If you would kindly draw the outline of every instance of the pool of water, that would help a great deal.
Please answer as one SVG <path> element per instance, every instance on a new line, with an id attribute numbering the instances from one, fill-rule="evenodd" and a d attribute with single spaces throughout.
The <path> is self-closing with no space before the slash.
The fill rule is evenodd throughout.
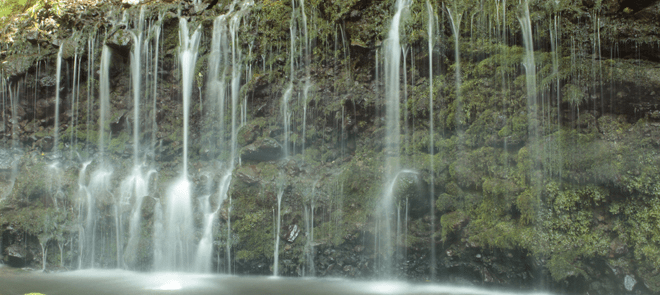
<path id="1" fill-rule="evenodd" d="M 341 279 L 296 278 L 239 276 L 181 273 L 143 273 L 121 270 L 85 270 L 57 273 L 45 273 L 10 270 L 6 268 L 0 270 L 0 294 L 4 295 L 37 292 L 50 295 L 59 294 L 186 294 L 340 294 L 432 294 L 471 295 L 528 294 L 549 294 L 547 293 L 530 293 L 495 291 L 477 288 L 432 284 L 417 284 L 398 281 L 356 281 Z"/>

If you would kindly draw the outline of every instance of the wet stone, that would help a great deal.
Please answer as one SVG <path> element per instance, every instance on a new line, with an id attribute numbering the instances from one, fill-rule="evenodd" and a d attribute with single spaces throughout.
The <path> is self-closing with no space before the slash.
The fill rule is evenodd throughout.
<path id="1" fill-rule="evenodd" d="M 39 81 L 41 86 L 44 87 L 51 87 L 56 85 L 56 77 L 54 76 L 48 76 L 41 78 Z"/>
<path id="2" fill-rule="evenodd" d="M 284 239 L 289 242 L 294 242 L 295 240 L 298 236 L 300 232 L 300 228 L 296 225 L 289 225 L 286 232 L 284 236 Z"/>
<path id="3" fill-rule="evenodd" d="M 248 184 L 255 184 L 260 182 L 260 178 L 256 166 L 252 165 L 248 166 L 244 166 L 239 168 L 236 172 L 236 176 L 242 181 Z"/>
<path id="4" fill-rule="evenodd" d="M 282 148 L 280 144 L 273 138 L 266 137 L 257 140 L 253 143 L 245 147 L 241 151 L 241 158 L 244 160 L 263 161 L 267 161 L 276 160 L 282 157 Z"/>
<path id="5" fill-rule="evenodd" d="M 110 36 L 106 42 L 107 45 L 116 49 L 120 49 L 124 50 L 129 48 L 132 42 L 131 32 L 121 29 L 116 31 Z"/>
<path id="6" fill-rule="evenodd" d="M 18 152 L 6 149 L 0 149 L 0 170 L 10 170 L 14 167 L 17 166 L 20 160 L 21 156 Z"/>

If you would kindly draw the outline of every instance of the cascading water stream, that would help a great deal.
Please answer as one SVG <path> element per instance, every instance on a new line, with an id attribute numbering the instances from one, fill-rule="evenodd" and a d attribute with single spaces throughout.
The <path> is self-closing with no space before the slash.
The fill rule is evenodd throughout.
<path id="1" fill-rule="evenodd" d="M 150 148 L 154 150 L 152 150 L 152 161 L 155 162 L 156 154 L 156 142 L 157 144 L 156 136 L 158 128 L 157 121 L 157 112 L 158 82 L 159 70 L 158 66 L 159 56 L 159 45 L 161 31 L 162 21 L 162 14 L 160 14 L 157 24 L 153 29 L 153 34 L 155 37 L 154 53 L 153 66 L 153 84 L 152 89 L 153 93 L 152 108 L 151 138 Z"/>
<path id="2" fill-rule="evenodd" d="M 289 156 L 289 140 L 290 122 L 291 114 L 289 111 L 289 102 L 291 98 L 293 90 L 293 83 L 289 83 L 289 84 L 282 98 L 281 108 L 280 108 L 283 119 L 284 135 L 283 145 L 284 155 L 285 158 Z"/>
<path id="3" fill-rule="evenodd" d="M 435 172 L 434 167 L 434 111 L 433 113 L 434 105 L 433 94 L 434 90 L 433 77 L 433 39 L 434 41 L 433 26 L 434 16 L 433 9 L 429 1 L 427 0 L 428 22 L 428 40 L 429 62 L 429 154 L 430 176 L 430 181 L 429 190 L 430 188 L 429 200 L 431 219 L 431 228 L 435 231 L 435 194 L 434 189 L 435 185 L 434 180 L 434 176 Z M 431 235 L 431 243 L 430 247 L 431 253 L 430 271 L 431 279 L 436 278 L 436 260 L 435 235 Z M 407 213 L 407 204 L 406 206 L 406 215 Z"/>
<path id="4" fill-rule="evenodd" d="M 463 122 L 464 118 L 463 117 L 461 94 L 462 80 L 461 76 L 460 55 L 460 30 L 463 12 L 456 0 L 453 3 L 453 8 L 446 7 L 449 17 L 454 38 L 455 72 L 455 101 L 456 107 L 455 116 L 456 114 L 455 122 L 456 126 L 460 126 Z"/>
<path id="5" fill-rule="evenodd" d="M 232 119 L 230 157 L 230 166 L 233 170 L 237 154 L 237 140 L 238 128 L 239 128 L 237 120 L 241 75 L 241 54 L 239 46 L 238 34 L 239 26 L 241 21 L 242 13 L 237 13 L 236 16 L 231 19 L 230 24 L 231 47 L 232 65 L 231 93 Z M 241 12 L 245 12 L 246 7 L 252 2 L 245 2 L 241 11 Z"/>
<path id="6" fill-rule="evenodd" d="M 391 276 L 392 272 L 393 262 L 392 255 L 394 247 L 392 241 L 393 240 L 391 215 L 393 212 L 393 191 L 388 189 L 395 180 L 400 166 L 399 154 L 401 133 L 400 128 L 400 61 L 401 55 L 399 29 L 403 10 L 411 2 L 407 0 L 397 0 L 396 4 L 397 10 L 391 22 L 388 38 L 385 42 L 385 70 L 386 92 L 386 136 L 384 141 L 386 158 L 384 179 L 385 181 L 381 206 L 381 223 L 385 228 L 382 236 L 384 248 L 379 250 L 383 258 L 382 267 L 385 276 Z"/>
<path id="7" fill-rule="evenodd" d="M 109 75 L 110 60 L 111 54 L 110 48 L 106 45 L 103 45 L 101 59 L 99 89 L 99 117 L 98 121 L 99 129 L 98 144 L 99 156 L 101 160 L 101 166 L 103 166 L 105 162 L 105 148 L 106 126 L 106 117 L 109 111 L 110 92 Z"/>
<path id="8" fill-rule="evenodd" d="M 213 211 L 211 207 L 210 196 L 211 198 L 213 180 L 211 172 L 207 172 L 202 175 L 206 178 L 205 193 L 198 201 L 203 215 L 203 228 L 202 237 L 198 245 L 193 269 L 198 272 L 210 272 L 211 268 L 212 238 L 212 226 L 208 225 L 212 223 L 218 210 Z"/>
<path id="9" fill-rule="evenodd" d="M 90 206 L 91 202 L 90 194 L 87 188 L 85 181 L 85 174 L 87 167 L 92 161 L 88 161 L 83 163 L 81 168 L 79 172 L 78 187 L 78 195 L 79 199 L 78 204 L 78 250 L 80 254 L 78 257 L 78 269 L 82 268 L 82 260 L 83 254 L 86 250 L 85 246 L 85 230 L 87 230 L 85 225 L 90 222 L 83 222 L 83 205 L 85 200 L 88 205 L 87 210 L 88 213 L 93 206 Z M 87 214 L 89 219 L 92 215 Z"/>
<path id="10" fill-rule="evenodd" d="M 122 204 L 130 204 L 131 200 L 133 201 L 128 227 L 129 229 L 129 238 L 124 250 L 123 263 L 125 267 L 133 267 L 137 260 L 138 245 L 140 244 L 141 234 L 141 224 L 142 206 L 144 197 L 150 195 L 149 188 L 149 181 L 156 171 L 152 169 L 145 173 L 143 170 L 144 166 L 140 161 L 140 98 L 142 95 L 142 88 L 141 77 L 143 73 L 142 66 L 142 60 L 145 48 L 149 45 L 148 40 L 143 41 L 144 33 L 145 12 L 143 6 L 140 10 L 139 18 L 135 30 L 130 32 L 133 39 L 133 45 L 131 53 L 131 74 L 133 90 L 133 167 L 132 172 L 127 178 L 123 180 L 120 186 L 120 199 Z M 146 32 L 153 32 L 150 26 Z M 157 46 L 154 50 L 158 51 Z"/>
<path id="11" fill-rule="evenodd" d="M 279 247 L 280 241 L 281 219 L 281 203 L 284 192 L 284 187 L 285 186 L 281 185 L 278 192 L 277 197 L 277 213 L 276 234 L 275 243 L 273 269 L 273 276 L 279 276 Z"/>
<path id="12" fill-rule="evenodd" d="M 188 136 L 190 103 L 194 73 L 201 33 L 201 24 L 192 35 L 189 34 L 188 23 L 185 18 L 180 18 L 179 25 L 179 57 L 182 75 L 183 113 L 183 164 L 180 178 L 174 182 L 167 192 L 167 204 L 165 217 L 165 239 L 153 241 L 163 244 L 163 256 L 161 261 L 154 261 L 156 270 L 189 270 L 193 259 L 193 238 L 192 234 L 194 231 L 191 198 L 192 185 L 188 178 Z"/>
<path id="13" fill-rule="evenodd" d="M 135 31 L 130 31 L 133 41 L 133 45 L 130 54 L 131 59 L 130 63 L 133 94 L 133 154 L 134 166 L 137 166 L 139 161 L 139 149 L 140 143 L 139 139 L 140 113 L 141 81 L 141 74 L 142 76 L 141 65 L 143 40 L 144 22 L 145 14 L 143 5 L 140 10 L 139 17 Z"/>
<path id="14" fill-rule="evenodd" d="M 109 75 L 110 59 L 111 55 L 110 48 L 104 45 L 101 55 L 99 90 L 99 129 L 98 144 L 99 164 L 96 169 L 92 174 L 88 183 L 85 182 L 87 168 L 91 161 L 84 162 L 79 173 L 78 189 L 79 201 L 79 241 L 78 245 L 79 249 L 78 268 L 94 268 L 96 255 L 96 231 L 98 219 L 96 205 L 98 198 L 108 197 L 110 179 L 112 172 L 106 165 L 104 158 L 105 144 L 105 123 L 106 113 L 109 107 Z M 119 267 L 120 251 L 120 240 L 118 235 L 116 240 L 117 254 L 117 267 Z M 118 220 L 114 226 L 119 230 Z"/>
<path id="15" fill-rule="evenodd" d="M 129 238 L 126 246 L 124 250 L 123 259 L 124 266 L 131 267 L 135 264 L 137 258 L 138 246 L 140 242 L 141 232 L 141 227 L 142 205 L 144 197 L 149 195 L 149 181 L 156 172 L 156 170 L 150 170 L 146 173 L 142 173 L 142 166 L 134 166 L 133 169 L 132 174 L 120 184 L 121 199 L 123 204 L 124 203 L 128 204 L 131 197 L 134 197 L 134 202 L 132 211 L 130 215 L 129 224 Z"/>
<path id="16" fill-rule="evenodd" d="M 55 153 L 59 153 L 59 122 L 60 100 L 60 86 L 61 76 L 62 58 L 63 46 L 60 46 L 57 56 L 56 69 L 56 86 L 55 90 L 56 94 L 55 111 L 54 136 L 54 141 L 53 150 Z"/>
<path id="17" fill-rule="evenodd" d="M 230 151 L 227 168 L 222 177 L 218 187 L 217 207 L 216 211 L 206 213 L 202 228 L 203 236 L 198 245 L 196 253 L 196 261 L 194 269 L 199 272 L 209 272 L 211 268 L 210 259 L 212 255 L 212 227 L 218 212 L 228 197 L 227 193 L 232 179 L 232 172 L 236 164 L 238 145 L 238 135 L 239 124 L 237 120 L 241 75 L 241 54 L 238 42 L 238 32 L 242 17 L 254 3 L 250 1 L 244 1 L 241 6 L 241 10 L 234 12 L 234 7 L 238 2 L 234 0 L 227 14 L 219 16 L 214 20 L 214 28 L 211 42 L 212 46 L 209 61 L 209 82 L 207 98 L 213 105 L 212 109 L 220 111 L 218 116 L 220 123 L 225 121 L 224 114 L 227 86 L 224 80 L 231 65 L 231 83 L 229 88 L 231 96 L 231 130 L 229 147 Z M 231 198 L 229 200 L 227 223 L 226 266 L 227 273 L 231 273 Z M 219 129 L 218 138 L 222 138 L 225 133 L 225 129 L 222 124 Z"/>
<path id="18" fill-rule="evenodd" d="M 528 5 L 528 1 L 525 0 L 520 14 L 518 18 L 522 28 L 523 42 L 525 53 L 523 61 L 523 65 L 525 69 L 527 100 L 528 127 L 530 139 L 532 142 L 538 138 L 538 130 L 536 93 L 536 68 L 534 54 L 534 42 L 532 34 L 532 29 Z"/>

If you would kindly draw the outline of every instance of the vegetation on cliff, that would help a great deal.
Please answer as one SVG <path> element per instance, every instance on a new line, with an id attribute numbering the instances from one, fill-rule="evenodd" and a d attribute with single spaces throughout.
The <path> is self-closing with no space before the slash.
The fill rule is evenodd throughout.
<path id="1" fill-rule="evenodd" d="M 397 246 L 425 253 L 435 246 L 439 265 L 451 257 L 448 250 L 492 249 L 518 251 L 536 260 L 555 281 L 602 280 L 602 273 L 617 279 L 635 274 L 651 292 L 660 292 L 660 234 L 658 230 L 660 182 L 660 115 L 657 104 L 660 82 L 656 56 L 658 3 L 639 4 L 634 1 L 530 1 L 531 20 L 534 25 L 538 117 L 529 117 L 518 12 L 519 2 L 467 1 L 430 1 L 434 11 L 433 53 L 428 51 L 426 2 L 416 1 L 407 10 L 401 29 L 405 60 L 401 102 L 403 134 L 401 161 L 403 168 L 418 171 L 419 177 L 401 178 L 397 184 L 397 204 L 411 216 Z M 374 215 L 382 190 L 385 153 L 382 142 L 385 134 L 381 44 L 386 36 L 393 7 L 392 1 L 305 1 L 306 33 L 297 2 L 264 0 L 247 7 L 232 6 L 229 0 L 197 6 L 185 1 L 170 3 L 156 2 L 133 6 L 116 3 L 66 3 L 41 0 L 13 10 L 0 34 L 5 46 L 1 55 L 4 80 L 25 85 L 24 96 L 54 96 L 54 90 L 42 79 L 53 76 L 57 47 L 68 46 L 67 62 L 89 54 L 84 45 L 86 37 L 114 46 L 111 139 L 106 143 L 119 171 L 127 171 L 131 116 L 128 46 L 104 37 L 131 26 L 119 16 L 125 12 L 129 20 L 144 6 L 151 20 L 163 26 L 159 84 L 153 103 L 157 109 L 145 111 L 141 139 L 157 138 L 153 158 L 158 160 L 160 184 L 173 178 L 181 145 L 180 76 L 177 71 L 178 15 L 202 26 L 207 35 L 200 48 L 193 109 L 192 160 L 199 185 L 202 171 L 217 170 L 216 161 L 225 161 L 230 134 L 217 135 L 210 124 L 231 124 L 228 116 L 223 123 L 213 121 L 202 77 L 207 74 L 213 18 L 234 9 L 247 9 L 238 33 L 243 68 L 241 99 L 245 96 L 246 121 L 237 134 L 243 160 L 237 170 L 215 234 L 217 251 L 230 242 L 236 259 L 247 264 L 272 260 L 278 191 L 283 190 L 283 230 L 294 225 L 302 227 L 312 210 L 315 246 L 336 248 L 370 240 L 380 232 Z M 75 164 L 59 171 L 64 179 L 56 192 L 46 184 L 48 170 L 40 153 L 48 153 L 52 128 L 63 130 L 63 142 L 77 138 L 81 152 L 97 149 L 95 118 L 97 78 L 93 75 L 80 85 L 81 103 L 92 102 L 89 124 L 54 126 L 50 115 L 37 116 L 40 110 L 53 105 L 47 98 L 43 108 L 28 100 L 19 104 L 24 113 L 6 121 L 4 140 L 10 147 L 10 131 L 14 124 L 26 154 L 10 195 L 4 198 L 0 212 L 0 224 L 40 238 L 47 232 L 63 242 L 77 235 L 73 225 L 77 172 Z M 280 248 L 280 255 L 292 263 L 288 275 L 307 262 L 309 247 L 301 236 Z M 449 10 L 462 14 L 459 42 L 461 86 L 455 83 L 456 62 Z M 280 103 L 289 83 L 295 98 L 290 104 L 292 128 L 285 137 Z M 268 159 L 245 156 L 285 146 L 294 151 L 288 159 Z M 433 120 L 434 150 L 430 151 L 429 120 Z M 539 137 L 529 137 L 529 125 L 539 125 Z M 593 270 L 594 261 L 608 265 L 612 271 Z M 429 57 L 433 57 L 433 86 L 429 82 Z M 160 199 L 165 185 L 158 185 L 152 197 Z M 141 261 L 150 261 L 151 251 L 140 251 Z M 290 27 L 294 22 L 299 31 L 292 43 Z M 438 221 L 431 229 L 430 210 L 435 210 Z M 153 114 L 159 129 L 147 129 Z M 383 255 L 372 245 L 371 260 Z M 434 208 L 429 208 L 429 191 L 434 191 Z M 430 106 L 428 96 L 430 86 L 435 101 Z M 231 219 L 231 234 L 222 227 Z M 208 147 L 218 145 L 219 151 L 208 151 Z M 505 283 L 505 274 L 495 274 Z M 70 93 L 68 83 L 62 93 Z M 431 246 L 432 235 L 438 243 Z"/>

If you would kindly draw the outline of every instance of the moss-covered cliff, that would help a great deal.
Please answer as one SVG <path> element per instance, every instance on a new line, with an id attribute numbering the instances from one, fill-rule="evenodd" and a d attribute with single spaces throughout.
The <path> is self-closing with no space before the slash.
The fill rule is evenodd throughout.
<path id="1" fill-rule="evenodd" d="M 2 20 L 1 39 L 3 118 L 2 191 L 0 255 L 14 265 L 42 265 L 39 243 L 53 249 L 47 254 L 48 267 L 76 268 L 86 258 L 80 248 L 87 203 L 79 187 L 90 187 L 103 160 L 99 152 L 99 74 L 101 47 L 104 43 L 112 49 L 109 111 L 105 162 L 113 163 L 110 182 L 94 204 L 97 239 L 105 241 L 95 246 L 96 265 L 151 270 L 155 246 L 150 237 L 157 228 L 158 209 L 165 201 L 169 184 L 181 171 L 182 127 L 181 77 L 178 60 L 180 16 L 203 31 L 192 96 L 189 173 L 194 183 L 196 200 L 221 183 L 231 152 L 231 101 L 221 105 L 209 95 L 214 18 L 242 14 L 227 58 L 234 62 L 219 79 L 230 84 L 232 68 L 240 66 L 238 156 L 226 200 L 214 189 L 210 200 L 223 200 L 214 225 L 213 269 L 227 269 L 226 255 L 235 273 L 272 274 L 277 212 L 277 195 L 282 194 L 279 258 L 280 274 L 367 277 L 382 276 L 384 257 L 395 256 L 396 276 L 413 279 L 550 289 L 576 293 L 660 293 L 660 233 L 658 226 L 660 183 L 660 134 L 658 44 L 658 1 L 529 1 L 536 77 L 526 77 L 519 1 L 429 1 L 433 11 L 432 53 L 429 49 L 427 2 L 415 1 L 405 10 L 401 30 L 401 168 L 415 171 L 397 178 L 392 224 L 383 224 L 376 213 L 383 195 L 385 163 L 391 152 L 385 148 L 384 43 L 394 11 L 394 1 L 219 1 L 146 1 L 138 6 L 112 2 L 56 4 L 39 0 L 32 9 Z M 142 211 L 141 242 L 135 256 L 119 258 L 130 230 L 114 219 L 127 219 L 136 198 L 121 200 L 117 192 L 122 180 L 132 172 L 133 124 L 139 124 L 140 159 L 156 170 Z M 139 122 L 135 123 L 130 68 L 132 37 L 141 8 L 148 24 Z M 379 240 L 385 227 L 395 228 L 395 254 L 384 250 Z M 195 241 L 202 239 L 202 202 L 195 201 Z M 54 89 L 58 48 L 64 60 L 60 89 Z M 54 126 L 56 90 L 61 94 L 59 126 Z M 536 93 L 529 93 L 525 81 L 536 80 Z M 54 128 L 60 130 L 59 147 L 53 147 Z M 282 97 L 289 98 L 283 114 Z M 456 39 L 452 25 L 461 33 Z"/>

